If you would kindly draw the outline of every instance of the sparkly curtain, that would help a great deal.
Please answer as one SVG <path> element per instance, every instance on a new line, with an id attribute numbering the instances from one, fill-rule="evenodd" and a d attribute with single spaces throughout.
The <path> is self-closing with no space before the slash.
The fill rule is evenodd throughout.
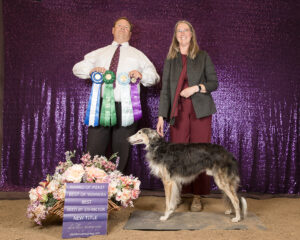
<path id="1" fill-rule="evenodd" d="M 242 191 L 270 193 L 300 193 L 299 129 L 300 105 L 299 61 L 299 17 L 296 1 L 273 1 L 215 0 L 211 1 L 187 0 L 144 1 L 128 0 L 124 1 L 68 0 L 3 0 L 3 11 L 5 54 L 5 70 L 3 120 L 3 149 L 1 172 L 1 190 L 25 189 L 35 185 L 49 173 L 53 173 L 55 166 L 64 159 L 64 151 L 77 149 L 77 161 L 86 148 L 87 128 L 83 122 L 91 86 L 90 82 L 78 79 L 72 73 L 72 67 L 87 53 L 112 42 L 111 29 L 115 18 L 126 15 L 135 25 L 130 44 L 145 53 L 154 64 L 161 76 L 165 56 L 168 50 L 176 21 L 186 19 L 192 23 L 196 31 L 200 47 L 208 52 L 215 65 L 219 80 L 219 90 L 213 93 L 218 111 L 213 117 L 213 142 L 223 145 L 235 155 L 239 163 Z M 161 182 L 149 174 L 149 170 L 144 160 L 145 153 L 142 147 L 134 147 L 127 171 L 140 178 L 144 189 L 157 189 L 162 188 Z M 139 127 L 156 127 L 160 85 L 149 88 L 142 88 L 141 98 L 144 118 Z"/>

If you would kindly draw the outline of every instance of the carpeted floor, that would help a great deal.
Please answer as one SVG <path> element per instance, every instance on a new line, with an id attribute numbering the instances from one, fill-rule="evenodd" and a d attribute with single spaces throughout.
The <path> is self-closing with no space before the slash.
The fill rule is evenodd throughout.
<path id="1" fill-rule="evenodd" d="M 164 198 L 155 196 L 141 196 L 135 203 L 135 208 L 129 208 L 110 214 L 108 222 L 108 236 L 92 236 L 87 239 L 142 239 L 149 240 L 157 239 L 161 240 L 186 239 L 203 239 L 207 240 L 211 239 L 216 240 L 226 239 L 235 240 L 245 239 L 266 240 L 300 240 L 300 230 L 299 226 L 300 218 L 300 198 L 272 198 L 259 200 L 251 198 L 247 198 L 249 208 L 249 212 L 255 214 L 261 223 L 266 228 L 251 228 L 247 229 L 231 228 L 235 230 L 228 230 L 204 228 L 200 230 L 159 231 L 127 230 L 123 229 L 128 220 L 131 213 L 135 211 L 163 212 L 164 208 Z M 62 226 L 53 224 L 45 227 L 36 226 L 26 218 L 25 214 L 28 200 L 0 200 L 0 239 L 10 240 L 61 239 Z M 223 216 L 224 209 L 222 200 L 218 198 L 205 198 L 204 201 L 205 206 L 202 215 L 211 216 L 215 214 Z M 191 198 L 184 198 L 184 201 L 177 210 L 178 213 L 182 213 L 187 212 L 191 201 Z M 205 221 L 204 217 L 201 221 Z"/>
<path id="2" fill-rule="evenodd" d="M 211 212 L 189 212 L 191 211 L 183 212 L 177 212 L 173 213 L 167 221 L 160 221 L 161 212 L 136 210 L 131 213 L 129 219 L 125 225 L 124 229 L 129 230 L 157 230 L 164 231 L 187 230 L 199 230 L 203 229 L 214 230 L 241 230 L 254 229 L 265 230 L 266 228 L 264 225 L 256 215 L 252 213 L 248 213 L 247 217 L 244 220 L 237 223 L 233 223 L 229 220 L 235 216 L 231 215 L 225 215 L 224 212 L 217 213 Z"/>

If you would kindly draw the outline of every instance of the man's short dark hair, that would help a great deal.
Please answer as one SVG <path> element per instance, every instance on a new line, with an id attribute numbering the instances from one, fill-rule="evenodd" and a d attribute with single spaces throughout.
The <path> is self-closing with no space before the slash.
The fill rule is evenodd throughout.
<path id="1" fill-rule="evenodd" d="M 114 28 L 116 24 L 119 20 L 125 20 L 129 23 L 130 27 L 130 32 L 132 32 L 133 26 L 133 25 L 129 20 L 127 17 L 121 17 L 117 19 L 114 23 Z"/>

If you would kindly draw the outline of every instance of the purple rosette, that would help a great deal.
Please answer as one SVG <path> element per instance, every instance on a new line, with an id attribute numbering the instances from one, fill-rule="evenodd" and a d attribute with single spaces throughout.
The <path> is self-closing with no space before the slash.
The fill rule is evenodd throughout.
<path id="1" fill-rule="evenodd" d="M 138 85 L 140 81 L 140 79 L 138 78 L 131 78 L 130 84 L 131 88 L 131 99 L 133 111 L 134 119 L 134 121 L 136 121 L 142 118 L 142 112 L 140 100 L 140 96 L 138 90 Z"/>

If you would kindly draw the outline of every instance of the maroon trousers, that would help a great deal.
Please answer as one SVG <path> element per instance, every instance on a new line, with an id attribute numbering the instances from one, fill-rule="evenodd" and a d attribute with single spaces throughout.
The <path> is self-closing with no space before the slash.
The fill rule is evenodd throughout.
<path id="1" fill-rule="evenodd" d="M 190 98 L 186 99 L 182 97 L 180 97 L 178 105 L 178 114 L 175 119 L 175 123 L 170 129 L 171 142 L 176 143 L 207 143 L 211 142 L 211 128 L 212 116 L 197 119 L 193 107 L 192 102 Z M 191 184 L 183 186 L 182 193 L 191 193 L 195 195 L 205 195 L 210 193 L 210 177 L 203 173 L 202 172 Z"/>

